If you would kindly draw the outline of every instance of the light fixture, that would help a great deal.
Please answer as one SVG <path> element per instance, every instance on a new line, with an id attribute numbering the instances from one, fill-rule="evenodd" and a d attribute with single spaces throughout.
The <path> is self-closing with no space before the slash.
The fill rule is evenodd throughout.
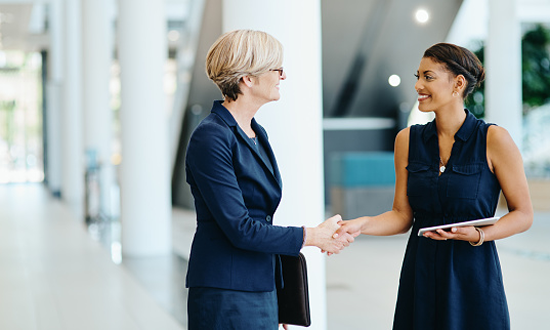
<path id="1" fill-rule="evenodd" d="M 418 9 L 415 14 L 416 21 L 422 24 L 425 24 L 429 19 L 429 13 L 424 9 Z"/>
<path id="2" fill-rule="evenodd" d="M 398 75 L 394 74 L 388 78 L 388 82 L 392 87 L 396 87 L 400 85 L 401 81 L 400 77 Z"/>
<path id="3" fill-rule="evenodd" d="M 170 30 L 168 33 L 168 40 L 172 42 L 174 42 L 178 40 L 180 36 L 180 35 L 179 31 L 175 30 Z"/>

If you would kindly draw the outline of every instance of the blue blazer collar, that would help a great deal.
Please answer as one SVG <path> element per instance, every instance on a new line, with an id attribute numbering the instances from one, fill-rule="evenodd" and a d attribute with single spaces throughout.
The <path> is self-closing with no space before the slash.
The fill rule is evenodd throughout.
<path id="1" fill-rule="evenodd" d="M 258 149 L 254 144 L 254 143 L 239 126 L 232 114 L 222 104 L 223 100 L 218 100 L 214 102 L 211 112 L 217 115 L 230 127 L 232 127 L 236 136 L 249 147 L 266 170 L 272 174 L 280 186 L 282 186 L 282 182 L 276 160 L 272 149 L 269 143 L 267 135 L 264 129 L 256 122 L 255 118 L 252 119 L 251 126 L 257 136 L 258 143 L 260 143 L 264 146 L 272 165 L 273 171 L 272 173 L 271 169 L 260 154 Z"/>

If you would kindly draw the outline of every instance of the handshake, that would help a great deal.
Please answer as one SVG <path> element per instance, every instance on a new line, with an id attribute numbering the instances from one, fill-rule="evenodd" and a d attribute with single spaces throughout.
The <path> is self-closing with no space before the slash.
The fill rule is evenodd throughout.
<path id="1" fill-rule="evenodd" d="M 349 225 L 349 223 L 343 221 L 340 215 L 335 215 L 317 226 L 312 228 L 306 228 L 306 239 L 305 246 L 318 246 L 324 254 L 326 251 L 328 255 L 337 254 L 346 247 L 350 245 L 361 232 L 361 231 Z"/>

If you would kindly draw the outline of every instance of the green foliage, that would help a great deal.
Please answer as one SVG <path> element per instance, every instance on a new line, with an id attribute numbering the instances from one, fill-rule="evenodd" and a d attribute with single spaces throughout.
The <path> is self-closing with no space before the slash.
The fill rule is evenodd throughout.
<path id="1" fill-rule="evenodd" d="M 538 107 L 550 101 L 550 57 L 549 53 L 550 45 L 550 31 L 539 24 L 535 28 L 524 35 L 522 42 L 522 81 L 523 103 L 529 107 Z"/>
<path id="2" fill-rule="evenodd" d="M 541 24 L 537 24 L 533 29 L 526 32 L 522 39 L 522 94 L 525 113 L 534 108 L 550 102 L 550 30 L 546 28 Z M 483 82 L 480 87 L 475 91 L 473 95 L 466 100 L 466 107 L 472 111 L 476 116 L 480 118 L 484 117 L 484 89 L 485 85 Z M 483 64 L 484 62 L 484 46 L 482 42 L 480 48 L 474 52 Z"/>

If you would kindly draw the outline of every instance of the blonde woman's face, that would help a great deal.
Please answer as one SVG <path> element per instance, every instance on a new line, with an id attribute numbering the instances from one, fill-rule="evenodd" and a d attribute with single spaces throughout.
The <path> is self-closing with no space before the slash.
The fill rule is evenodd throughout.
<path id="1" fill-rule="evenodd" d="M 280 82 L 286 79 L 286 73 L 283 71 L 275 71 L 275 69 L 271 69 L 274 71 L 269 71 L 256 77 L 254 86 L 252 90 L 254 96 L 258 98 L 258 100 L 262 102 L 262 104 L 270 102 L 279 100 L 280 96 Z M 281 68 L 276 68 L 276 70 L 283 69 Z"/>

